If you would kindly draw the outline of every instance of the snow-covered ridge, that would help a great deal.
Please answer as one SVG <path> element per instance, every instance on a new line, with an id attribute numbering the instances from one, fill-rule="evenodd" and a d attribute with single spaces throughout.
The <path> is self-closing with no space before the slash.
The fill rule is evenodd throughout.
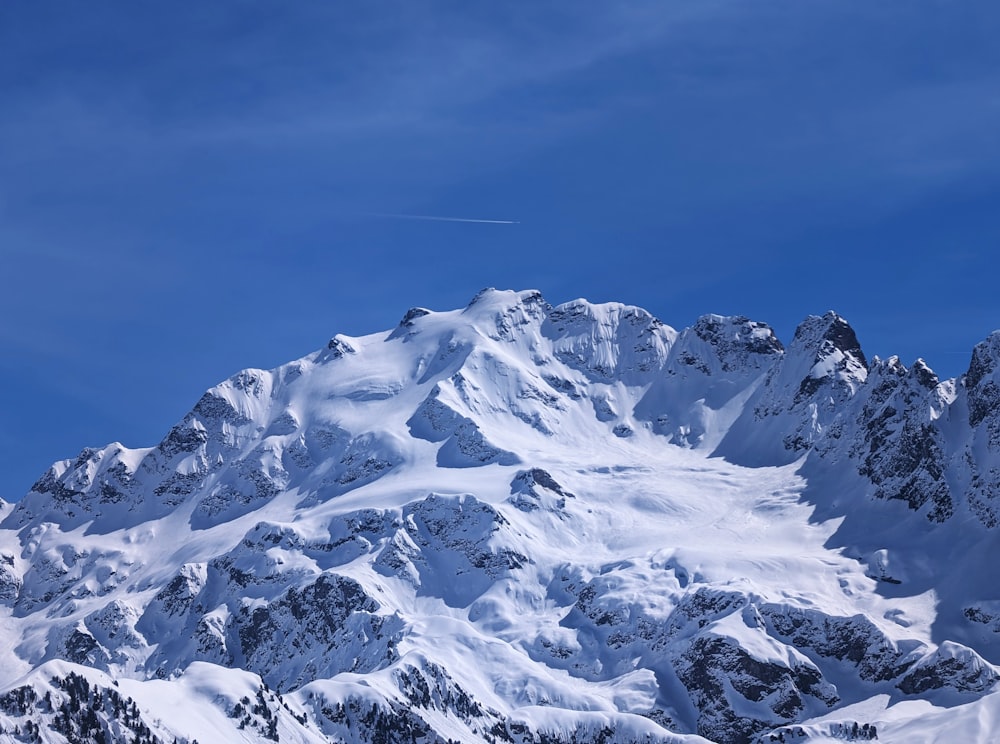
<path id="1" fill-rule="evenodd" d="M 1000 604 L 989 572 L 1000 505 L 1000 332 L 976 347 L 966 376 L 941 382 L 925 364 L 867 358 L 848 322 L 834 313 L 806 318 L 786 348 L 764 322 L 708 314 L 680 333 L 638 307 L 578 300 L 551 307 L 539 293 L 490 290 L 457 311 L 408 310 L 396 328 L 359 338 L 337 333 L 320 350 L 271 371 L 246 369 L 209 390 L 155 447 L 133 450 L 116 443 L 52 465 L 20 502 L 0 509 L 0 615 L 5 663 L 0 689 L 0 742 L 38 734 L 48 742 L 142 735 L 157 741 L 189 740 L 561 742 L 769 741 L 768 736 L 922 741 L 918 716 L 945 717 L 971 741 L 988 741 L 980 728 L 1000 711 L 993 692 L 1000 658 Z M 194 712 L 183 722 L 168 713 L 178 703 Z"/>

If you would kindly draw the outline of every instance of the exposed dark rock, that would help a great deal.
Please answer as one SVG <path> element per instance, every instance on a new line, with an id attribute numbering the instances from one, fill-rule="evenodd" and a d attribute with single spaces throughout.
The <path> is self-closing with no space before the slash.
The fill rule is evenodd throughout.
<path id="1" fill-rule="evenodd" d="M 903 653 L 873 622 L 863 615 L 848 617 L 835 617 L 812 610 L 806 610 L 780 605 L 768 605 L 760 606 L 760 612 L 774 633 L 799 648 L 811 649 L 821 656 L 834 658 L 850 662 L 856 666 L 861 679 L 874 682 L 893 679 L 907 670 L 916 661 L 911 654 Z"/>
<path id="2" fill-rule="evenodd" d="M 412 307 L 404 315 L 399 325 L 409 328 L 413 326 L 415 321 L 419 318 L 430 314 L 430 311 L 421 307 Z"/>
<path id="3" fill-rule="evenodd" d="M 766 323 L 751 320 L 743 316 L 726 317 L 715 315 L 706 315 L 698 319 L 692 329 L 695 335 L 713 347 L 720 361 L 723 371 L 731 371 L 744 368 L 751 365 L 750 357 L 755 356 L 769 359 L 781 354 L 785 348 Z M 757 361 L 753 366 L 758 367 L 762 361 Z"/>

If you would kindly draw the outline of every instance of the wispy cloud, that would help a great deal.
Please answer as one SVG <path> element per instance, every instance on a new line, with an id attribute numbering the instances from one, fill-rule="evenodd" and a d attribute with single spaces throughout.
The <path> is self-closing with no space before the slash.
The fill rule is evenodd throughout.
<path id="1" fill-rule="evenodd" d="M 686 5 L 643 1 L 622 6 L 595 6 L 592 13 L 578 14 L 572 6 L 543 2 L 515 10 L 498 7 L 447 16 L 392 2 L 390 12 L 340 14 L 316 7 L 291 11 L 277 28 L 216 10 L 200 12 L 210 17 L 199 34 L 187 39 L 182 55 L 155 46 L 151 52 L 134 51 L 142 64 L 107 67 L 96 57 L 69 70 L 43 68 L 36 85 L 7 90 L 6 114 L 0 114 L 0 128 L 6 134 L 35 132 L 39 119 L 66 136 L 79 137 L 78 124 L 87 125 L 86 137 L 153 148 L 193 148 L 234 141 L 242 144 L 325 139 L 331 145 L 346 138 L 378 136 L 425 127 L 452 127 L 461 110 L 527 85 L 540 85 L 656 42 L 690 20 L 723 11 L 708 1 L 696 11 Z M 95 42 L 112 47 L 125 44 L 123 33 L 134 33 L 127 16 L 92 32 L 103 36 Z M 279 46 L 287 56 L 279 66 L 262 64 Z M 340 34 L 339 44 L 315 37 L 331 32 Z M 177 80 L 189 81 L 178 96 Z M 350 76 L 337 73 L 350 68 Z"/>

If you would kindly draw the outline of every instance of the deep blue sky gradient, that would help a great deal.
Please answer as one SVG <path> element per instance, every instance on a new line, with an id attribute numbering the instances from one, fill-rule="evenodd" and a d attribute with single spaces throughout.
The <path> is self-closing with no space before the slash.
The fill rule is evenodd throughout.
<path id="1" fill-rule="evenodd" d="M 771 323 L 786 343 L 801 318 L 835 308 L 853 324 L 868 355 L 922 357 L 943 377 L 962 374 L 975 343 L 1000 325 L 996 252 L 1000 231 L 1000 4 L 990 1 L 795 0 L 603 3 L 303 2 L 291 3 L 3 3 L 0 16 L 0 497 L 18 499 L 52 461 L 116 439 L 129 446 L 152 446 L 208 387 L 245 366 L 272 367 L 320 347 L 335 332 L 357 335 L 390 328 L 412 304 L 443 310 L 463 306 L 481 287 L 539 288 L 553 304 L 582 296 L 638 304 L 679 329 L 706 312 L 747 315 Z M 396 213 L 518 220 L 512 225 L 403 220 L 377 216 Z"/>

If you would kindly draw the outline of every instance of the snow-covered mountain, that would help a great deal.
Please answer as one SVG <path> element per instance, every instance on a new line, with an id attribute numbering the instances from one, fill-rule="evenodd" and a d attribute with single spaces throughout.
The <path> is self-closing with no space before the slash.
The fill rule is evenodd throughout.
<path id="1" fill-rule="evenodd" d="M 246 369 L 208 391 L 155 448 L 131 449 L 115 443 L 54 464 L 18 503 L 0 505 L 0 741 L 286 742 L 555 742 L 994 741 L 1000 728 L 1000 591 L 991 569 L 1000 556 L 1000 331 L 976 346 L 964 377 L 941 382 L 925 364 L 867 358 L 847 321 L 833 313 L 805 319 L 786 349 L 764 322 L 709 315 L 679 333 L 637 307 L 576 301 L 552 307 L 538 293 L 484 290 L 462 311 L 409 310 L 393 330 L 364 337 L 334 336 L 323 349 L 271 371 Z"/>

